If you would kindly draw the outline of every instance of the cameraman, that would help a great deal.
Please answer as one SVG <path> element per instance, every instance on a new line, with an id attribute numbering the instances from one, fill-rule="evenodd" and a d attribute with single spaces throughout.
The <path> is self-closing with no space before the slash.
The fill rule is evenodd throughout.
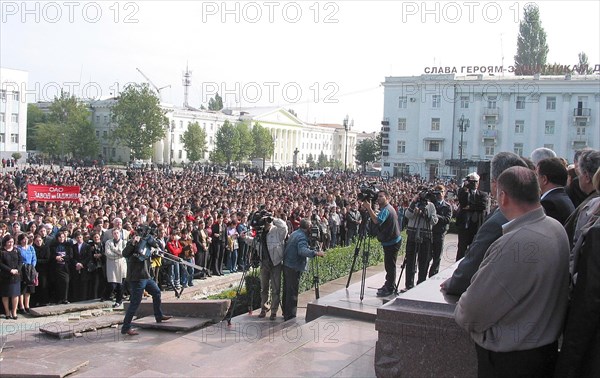
<path id="1" fill-rule="evenodd" d="M 260 254 L 261 307 L 261 311 L 258 317 L 264 318 L 268 309 L 266 305 L 269 295 L 269 288 L 271 292 L 271 311 L 270 320 L 275 320 L 280 303 L 280 298 L 282 271 L 282 263 L 284 255 L 284 248 L 287 235 L 287 224 L 282 220 L 271 216 L 265 211 L 253 215 L 252 224 L 258 228 L 257 236 L 259 245 L 255 252 Z M 246 234 L 245 239 L 248 244 L 254 239 Z M 264 225 L 261 231 L 259 227 Z"/>
<path id="2" fill-rule="evenodd" d="M 379 190 L 376 200 L 380 210 L 378 214 L 375 213 L 369 200 L 362 201 L 362 207 L 366 209 L 372 222 L 377 225 L 377 239 L 382 245 L 384 252 L 384 264 L 386 272 L 385 283 L 377 292 L 377 296 L 388 296 L 394 293 L 396 276 L 396 262 L 402 239 L 400 233 L 400 228 L 396 211 L 389 202 L 389 194 L 384 190 Z"/>
<path id="3" fill-rule="evenodd" d="M 408 220 L 407 231 L 406 260 L 406 269 L 405 288 L 402 292 L 412 289 L 414 286 L 414 279 L 417 259 L 418 257 L 418 275 L 417 284 L 425 281 L 427 277 L 431 246 L 432 236 L 432 226 L 438 224 L 438 218 L 435 205 L 431 201 L 433 193 L 425 190 L 417 194 L 413 199 L 405 212 L 405 216 Z"/>
<path id="4" fill-rule="evenodd" d="M 476 173 L 470 173 L 465 179 L 463 185 L 460 189 L 457 195 L 459 204 L 458 212 L 456 218 L 456 223 L 458 230 L 458 245 L 456 259 L 457 261 L 463 258 L 467 248 L 472 242 L 479 228 L 484 220 L 485 212 L 488 206 L 488 197 L 487 193 L 478 190 L 480 176 Z"/>
<path id="5" fill-rule="evenodd" d="M 296 317 L 300 278 L 303 272 L 307 270 L 307 258 L 318 256 L 325 256 L 322 251 L 316 251 L 309 248 L 309 238 L 312 226 L 311 220 L 303 219 L 300 222 L 300 228 L 292 233 L 286 245 L 285 250 L 283 266 L 284 282 L 283 306 L 284 320 L 288 320 Z"/>
<path id="6" fill-rule="evenodd" d="M 435 200 L 433 203 L 435 207 L 438 219 L 438 221 L 432 228 L 432 237 L 431 256 L 429 260 L 433 262 L 430 267 L 428 276 L 431 277 L 439 272 L 439 268 L 441 260 L 441 255 L 445 237 L 448 230 L 450 221 L 452 217 L 452 206 L 444 200 L 446 191 L 445 187 L 442 185 L 438 185 L 434 188 Z"/>

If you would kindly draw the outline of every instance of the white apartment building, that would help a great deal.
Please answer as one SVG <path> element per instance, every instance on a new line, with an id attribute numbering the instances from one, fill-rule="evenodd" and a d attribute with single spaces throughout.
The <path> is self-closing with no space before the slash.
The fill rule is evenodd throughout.
<path id="1" fill-rule="evenodd" d="M 460 175 L 462 162 L 462 173 L 475 169 L 478 162 L 491 159 L 496 152 L 511 151 L 526 157 L 537 147 L 548 147 L 571 162 L 575 151 L 584 147 L 600 149 L 600 75 L 537 76 L 491 76 L 475 75 L 459 76 L 451 75 L 425 75 L 413 77 L 386 77 L 384 83 L 384 115 L 382 123 L 382 172 L 395 176 L 402 173 L 419 174 L 427 178 Z"/>
<path id="2" fill-rule="evenodd" d="M 18 152 L 22 154 L 22 159 L 26 158 L 27 120 L 27 104 L 20 90 L 22 83 L 28 83 L 28 73 L 24 71 L 5 68 L 0 67 L 0 158 L 10 158 L 13 153 Z"/>

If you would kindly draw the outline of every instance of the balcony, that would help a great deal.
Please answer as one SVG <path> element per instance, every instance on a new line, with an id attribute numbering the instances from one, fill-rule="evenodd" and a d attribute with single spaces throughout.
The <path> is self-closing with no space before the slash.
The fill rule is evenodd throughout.
<path id="1" fill-rule="evenodd" d="M 382 145 L 389 145 L 390 140 L 388 139 L 382 139 Z"/>
<path id="2" fill-rule="evenodd" d="M 384 126 L 389 126 L 389 121 L 390 120 L 386 119 L 382 121 L 381 120 L 381 125 Z"/>
<path id="3" fill-rule="evenodd" d="M 589 108 L 574 108 L 573 115 L 575 117 L 583 117 L 587 118 L 591 117 L 591 109 Z"/>
<path id="4" fill-rule="evenodd" d="M 500 108 L 496 108 L 498 107 L 494 108 L 484 108 L 483 111 L 483 119 L 484 121 L 491 118 L 496 119 L 498 119 L 500 114 Z"/>
<path id="5" fill-rule="evenodd" d="M 433 160 L 442 161 L 443 156 L 443 152 L 441 151 L 424 151 L 423 154 L 423 158 L 426 160 Z"/>
<path id="6" fill-rule="evenodd" d="M 492 129 L 493 130 L 487 129 L 489 130 L 482 130 L 482 138 L 487 139 L 494 139 L 498 138 L 499 132 L 498 134 L 498 130 Z"/>
<path id="7" fill-rule="evenodd" d="M 390 127 L 382 127 L 381 130 L 383 132 L 388 132 L 390 131 Z"/>

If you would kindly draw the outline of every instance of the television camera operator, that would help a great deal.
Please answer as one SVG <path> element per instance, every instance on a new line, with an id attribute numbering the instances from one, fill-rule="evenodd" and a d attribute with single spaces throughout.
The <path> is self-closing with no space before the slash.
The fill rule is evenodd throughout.
<path id="1" fill-rule="evenodd" d="M 462 259 L 468 247 L 472 242 L 479 228 L 484 220 L 486 211 L 488 208 L 488 193 L 478 190 L 480 176 L 474 172 L 467 176 L 457 194 L 459 204 L 459 208 L 456 217 L 456 223 L 458 230 L 458 245 L 456 261 Z"/>
<path id="2" fill-rule="evenodd" d="M 152 296 L 154 315 L 157 323 L 169 320 L 172 316 L 167 316 L 162 313 L 161 306 L 161 292 L 155 281 L 151 279 L 150 273 L 151 255 L 146 249 L 158 248 L 159 244 L 153 236 L 153 230 L 146 226 L 140 226 L 136 231 L 136 235 L 128 241 L 122 255 L 127 259 L 127 280 L 130 286 L 130 303 L 127 309 L 121 330 L 121 334 L 125 335 L 134 336 L 139 334 L 137 330 L 131 328 L 131 323 L 136 312 L 141 302 L 144 291 L 148 292 Z"/>
<path id="3" fill-rule="evenodd" d="M 436 211 L 438 222 L 432 226 L 432 236 L 431 255 L 429 261 L 431 261 L 428 277 L 431 277 L 439 272 L 442 251 L 446 234 L 449 228 L 449 224 L 452 217 L 452 207 L 445 199 L 446 188 L 442 185 L 436 185 L 433 190 L 433 194 L 435 195 L 435 201 L 433 201 Z"/>
<path id="4" fill-rule="evenodd" d="M 260 260 L 261 303 L 261 311 L 258 317 L 264 318 L 268 310 L 267 304 L 269 296 L 269 289 L 271 293 L 270 320 L 275 320 L 280 303 L 280 296 L 285 242 L 288 231 L 286 222 L 281 219 L 273 217 L 273 214 L 267 211 L 263 208 L 251 216 L 250 226 L 256 231 L 256 236 L 252 237 L 245 232 L 242 236 L 246 243 L 250 244 L 255 238 L 258 245 L 254 251 L 255 256 L 252 257 Z"/>
<path id="5" fill-rule="evenodd" d="M 313 226 L 310 220 L 305 218 L 300 221 L 300 227 L 290 235 L 285 248 L 283 267 L 284 286 L 283 305 L 283 310 L 284 320 L 288 320 L 296 317 L 300 278 L 303 272 L 307 271 L 307 258 L 312 258 L 318 256 L 324 256 L 324 252 L 320 251 L 318 244 L 313 242 L 316 246 L 315 250 L 310 248 L 310 239 Z M 316 231 L 317 235 L 320 232 Z"/>
<path id="6" fill-rule="evenodd" d="M 402 239 L 400 233 L 400 227 L 396 210 L 391 206 L 389 194 L 384 190 L 379 190 L 372 185 L 368 188 L 362 187 L 358 200 L 363 202 L 361 207 L 367 211 L 369 217 L 373 224 L 377 225 L 377 238 L 383 247 L 384 255 L 384 264 L 386 272 L 385 283 L 377 292 L 378 297 L 388 296 L 394 293 L 396 276 L 396 266 L 397 256 L 400 249 Z M 379 208 L 379 212 L 377 215 L 373 208 L 375 202 Z"/>
<path id="7" fill-rule="evenodd" d="M 414 286 L 414 278 L 418 259 L 418 272 L 417 285 L 427 279 L 428 267 L 431 252 L 432 232 L 432 227 L 438 223 L 438 218 L 435 206 L 433 202 L 437 200 L 434 191 L 425 189 L 420 191 L 412 200 L 405 212 L 405 216 L 408 220 L 407 229 L 406 262 L 406 267 L 405 288 L 402 292 L 412 289 Z"/>

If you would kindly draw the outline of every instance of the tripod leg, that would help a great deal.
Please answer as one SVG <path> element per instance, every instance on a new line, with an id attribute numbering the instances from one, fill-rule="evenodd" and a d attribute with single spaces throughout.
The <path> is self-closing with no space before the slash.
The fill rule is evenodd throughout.
<path id="1" fill-rule="evenodd" d="M 350 284 L 353 272 L 355 268 L 356 262 L 358 257 L 362 242 L 364 239 L 362 235 L 361 235 L 358 240 L 355 247 L 355 253 L 354 251 L 353 261 L 349 272 L 348 279 L 346 284 L 346 288 L 348 288 Z"/>
<path id="2" fill-rule="evenodd" d="M 362 301 L 364 297 L 365 286 L 367 270 L 369 258 L 370 250 L 370 238 L 367 242 L 367 245 L 363 252 L 363 261 L 361 281 L 360 300 Z"/>
<path id="3" fill-rule="evenodd" d="M 394 292 L 396 295 L 399 294 L 399 290 L 398 289 L 401 282 L 401 279 L 406 266 L 406 257 L 405 257 L 402 264 L 401 269 L 401 271 L 394 289 Z"/>

